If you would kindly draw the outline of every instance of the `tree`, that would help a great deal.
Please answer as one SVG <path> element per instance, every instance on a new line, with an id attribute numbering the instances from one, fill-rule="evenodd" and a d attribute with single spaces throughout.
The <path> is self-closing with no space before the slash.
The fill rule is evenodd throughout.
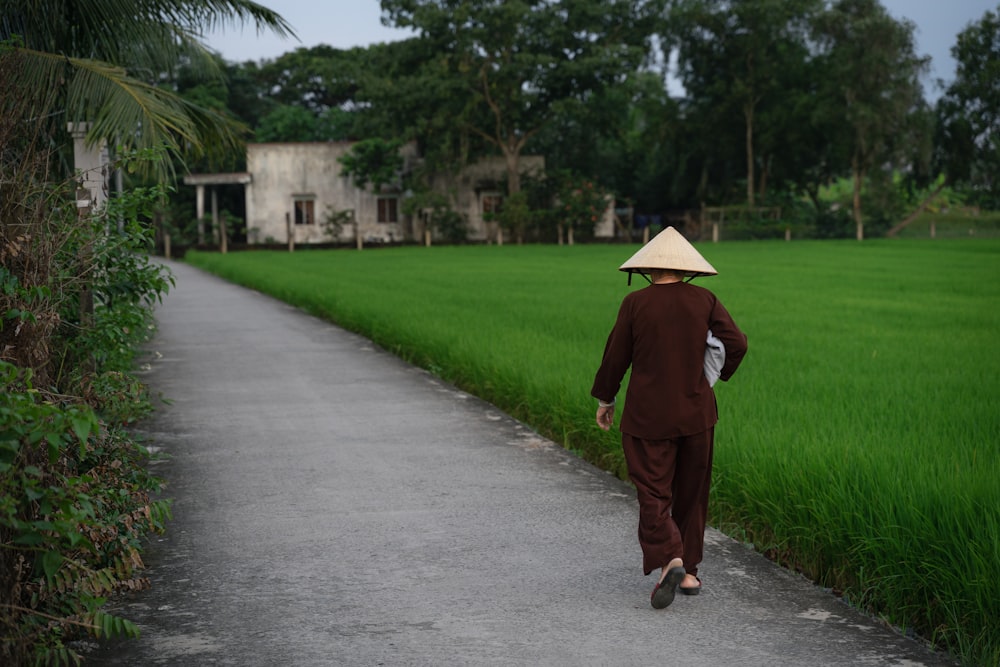
<path id="1" fill-rule="evenodd" d="M 407 215 L 418 216 L 424 224 L 425 242 L 430 243 L 430 230 L 435 229 L 448 243 L 459 244 L 465 242 L 468 234 L 466 217 L 453 209 L 449 196 L 423 187 L 404 199 L 403 210 Z"/>
<path id="2" fill-rule="evenodd" d="M 557 201 L 559 216 L 560 241 L 564 224 L 568 233 L 567 239 L 571 246 L 574 242 L 574 231 L 579 230 L 588 234 L 592 233 L 594 228 L 600 221 L 609 205 L 609 195 L 591 180 L 572 173 L 562 173 L 555 177 L 558 184 Z"/>
<path id="3" fill-rule="evenodd" d="M 919 77 L 928 65 L 928 58 L 919 58 L 914 54 L 913 25 L 907 21 L 899 22 L 891 17 L 877 0 L 840 0 L 816 19 L 815 32 L 834 93 L 827 99 L 844 117 L 844 129 L 850 133 L 842 140 L 851 147 L 850 164 L 853 187 L 852 208 L 858 241 L 864 238 L 861 192 L 866 178 L 874 167 L 896 155 L 909 131 L 908 122 L 924 102 Z"/>
<path id="4" fill-rule="evenodd" d="M 422 159 L 423 181 L 433 172 L 458 173 L 463 166 L 489 152 L 489 148 L 481 138 L 470 131 L 469 117 L 474 111 L 468 102 L 468 91 L 462 79 L 448 74 L 447 60 L 430 39 L 416 38 L 374 45 L 368 49 L 362 69 L 362 83 L 355 101 L 353 128 L 358 138 L 393 137 L 415 141 Z"/>
<path id="5" fill-rule="evenodd" d="M 609 122 L 606 116 L 599 125 L 606 133 L 597 144 L 601 152 L 596 155 L 592 165 L 570 166 L 572 170 L 596 175 L 600 183 L 620 200 L 631 202 L 637 211 L 654 212 L 685 207 L 685 194 L 693 190 L 696 180 L 686 168 L 692 152 L 682 143 L 687 131 L 682 122 L 680 101 L 670 98 L 662 73 L 649 71 L 631 78 L 625 85 L 608 91 L 612 99 L 612 107 L 618 109 L 621 118 L 620 122 Z"/>
<path id="6" fill-rule="evenodd" d="M 348 153 L 339 159 L 343 167 L 342 173 L 346 176 L 350 176 L 357 187 L 364 188 L 370 183 L 376 193 L 384 186 L 399 180 L 405 161 L 400 151 L 403 141 L 397 140 L 369 139 L 355 143 Z"/>
<path id="7" fill-rule="evenodd" d="M 979 200 L 984 200 L 994 208 L 1000 200 L 1000 185 L 995 176 L 1000 166 L 1000 62 L 1000 15 L 987 11 L 980 21 L 971 24 L 959 33 L 951 52 L 957 63 L 956 77 L 939 100 L 934 111 L 934 136 L 929 174 L 936 180 L 936 185 L 911 213 L 887 232 L 887 236 L 894 236 L 914 221 L 946 188 L 960 184 L 968 185 Z"/>
<path id="8" fill-rule="evenodd" d="M 955 80 L 947 89 L 938 106 L 941 132 L 936 147 L 937 164 L 948 176 L 949 182 L 967 182 L 980 192 L 986 193 L 994 207 L 1000 200 L 1000 181 L 995 177 L 1000 170 L 1000 12 L 986 12 L 980 21 L 970 25 L 959 34 L 951 52 L 957 63 Z"/>
<path id="9" fill-rule="evenodd" d="M 260 142 L 305 142 L 321 140 L 319 133 L 319 119 L 310 111 L 300 106 L 282 105 L 276 108 L 260 119 L 260 123 L 255 132 L 255 139 Z"/>
<path id="10" fill-rule="evenodd" d="M 982 192 L 988 193 L 994 206 L 1000 199 L 1000 181 L 996 176 L 1000 168 L 1000 12 L 986 12 L 982 19 L 963 30 L 951 51 L 958 65 L 955 72 L 955 81 L 948 87 L 941 104 L 942 126 L 954 143 L 939 144 L 939 162 L 946 166 L 953 180 L 963 180 L 969 182 Z"/>
<path id="11" fill-rule="evenodd" d="M 259 76 L 266 84 L 268 95 L 279 103 L 306 108 L 318 116 L 330 109 L 352 104 L 360 84 L 361 69 L 367 49 L 359 47 L 343 50 L 322 44 L 311 48 L 300 48 L 271 60 L 266 60 L 261 63 Z"/>
<path id="12" fill-rule="evenodd" d="M 448 108 L 460 110 L 450 120 L 493 147 L 505 157 L 509 195 L 520 191 L 519 159 L 528 141 L 557 116 L 576 106 L 606 86 L 622 80 L 637 68 L 647 52 L 647 41 L 655 26 L 653 19 L 662 8 L 662 2 L 637 0 L 608 3 L 595 0 L 515 0 L 499 3 L 489 0 L 382 0 L 383 13 L 395 26 L 415 28 L 424 40 L 434 45 L 435 56 L 424 64 L 423 75 L 458 82 Z"/>
<path id="13" fill-rule="evenodd" d="M 224 81 L 226 89 L 226 108 L 230 114 L 251 129 L 258 127 L 262 118 L 272 111 L 278 104 L 267 95 L 266 82 L 262 76 L 260 66 L 251 60 L 243 63 L 226 63 L 222 66 L 224 70 Z M 180 90 L 182 94 L 185 88 L 181 86 Z"/>
<path id="14" fill-rule="evenodd" d="M 680 79 L 689 95 L 697 98 L 697 106 L 710 118 L 716 119 L 715 128 L 738 114 L 743 124 L 742 141 L 746 172 L 746 202 L 751 209 L 755 204 L 755 193 L 766 191 L 770 159 L 783 142 L 779 133 L 760 131 L 762 116 L 782 113 L 795 90 L 790 84 L 790 75 L 799 72 L 808 55 L 806 19 L 820 6 L 818 0 L 681 0 L 669 15 L 664 43 L 668 50 L 677 50 Z"/>
<path id="15" fill-rule="evenodd" d="M 684 170 L 672 168 L 683 157 L 673 141 L 680 129 L 677 103 L 668 96 L 661 74 L 654 71 L 639 71 L 621 82 L 593 94 L 582 104 L 555 117 L 531 139 L 525 150 L 533 154 L 544 155 L 547 173 L 573 172 L 586 175 L 619 198 L 631 200 L 642 210 L 660 210 L 669 207 L 679 192 L 670 180 L 684 176 Z"/>
<path id="16" fill-rule="evenodd" d="M 209 74 L 220 74 L 214 60 L 199 38 L 205 25 L 254 23 L 260 29 L 268 28 L 282 35 L 292 35 L 290 27 L 278 14 L 250 0 L 61 0 L 46 3 L 35 0 L 5 0 L 0 32 L 0 59 L 12 65 L 2 68 L 4 99 L 29 98 L 36 113 L 57 115 L 64 131 L 67 123 L 91 123 L 88 136 L 92 143 L 105 138 L 126 149 L 167 145 L 176 154 L 231 150 L 240 144 L 240 128 L 221 114 L 200 107 L 155 84 L 185 59 Z M 161 169 L 169 168 L 168 161 L 158 163 Z"/>
<path id="17" fill-rule="evenodd" d="M 774 165 L 773 177 L 775 181 L 787 184 L 789 190 L 806 195 L 812 203 L 817 217 L 824 218 L 829 212 L 820 197 L 821 189 L 844 174 L 850 163 L 849 134 L 846 130 L 839 89 L 835 86 L 833 74 L 826 69 L 832 65 L 825 57 L 810 57 L 799 64 L 793 85 L 784 97 L 784 103 L 772 111 L 772 116 L 780 114 L 781 118 L 769 125 L 766 131 L 774 134 L 784 147 Z"/>

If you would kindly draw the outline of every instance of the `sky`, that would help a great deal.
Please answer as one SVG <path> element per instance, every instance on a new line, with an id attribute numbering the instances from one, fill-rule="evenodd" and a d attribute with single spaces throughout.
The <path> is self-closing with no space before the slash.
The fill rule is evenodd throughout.
<path id="1" fill-rule="evenodd" d="M 379 0 L 256 0 L 261 4 L 279 13 L 294 29 L 299 39 L 282 39 L 270 33 L 258 35 L 253 27 L 232 27 L 205 36 L 207 45 L 220 53 L 227 61 L 242 62 L 249 60 L 273 59 L 297 48 L 325 44 L 342 49 L 401 39 L 413 34 L 407 30 L 387 27 L 380 23 L 381 11 Z M 937 79 L 951 80 L 956 66 L 949 53 L 958 33 L 971 22 L 979 20 L 986 11 L 1000 9 L 1000 0 L 881 0 L 889 13 L 897 19 L 907 19 L 914 23 L 917 54 L 931 56 L 931 70 L 923 83 L 928 98 L 935 99 L 942 93 L 936 83 Z"/>

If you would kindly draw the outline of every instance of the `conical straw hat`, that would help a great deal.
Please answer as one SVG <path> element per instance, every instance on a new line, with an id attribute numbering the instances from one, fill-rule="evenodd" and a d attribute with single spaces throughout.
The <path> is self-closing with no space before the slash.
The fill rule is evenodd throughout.
<path id="1" fill-rule="evenodd" d="M 670 269 L 684 272 L 690 276 L 709 275 L 717 275 L 717 271 L 674 227 L 668 226 L 645 245 L 621 266 L 619 270 L 631 273 L 647 273 L 653 269 Z"/>

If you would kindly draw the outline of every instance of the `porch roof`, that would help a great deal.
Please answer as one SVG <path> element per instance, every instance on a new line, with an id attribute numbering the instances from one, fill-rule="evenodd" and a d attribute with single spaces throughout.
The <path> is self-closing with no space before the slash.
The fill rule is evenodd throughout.
<path id="1" fill-rule="evenodd" d="M 250 173 L 246 172 L 240 172 L 236 173 L 195 174 L 186 175 L 183 180 L 185 185 L 218 185 L 241 184 L 248 184 L 252 182 L 252 177 Z"/>

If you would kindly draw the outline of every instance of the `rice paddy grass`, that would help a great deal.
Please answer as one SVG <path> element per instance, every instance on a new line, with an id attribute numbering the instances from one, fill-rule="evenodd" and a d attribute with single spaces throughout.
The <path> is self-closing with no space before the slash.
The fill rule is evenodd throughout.
<path id="1" fill-rule="evenodd" d="M 698 245 L 721 275 L 696 281 L 714 291 L 749 337 L 749 353 L 732 381 L 715 386 L 720 409 L 710 523 L 904 630 L 916 632 L 970 664 L 1000 664 L 1000 366 L 1000 238 L 748 242 Z M 508 245 L 215 254 L 190 252 L 187 261 L 230 280 L 260 290 L 366 336 L 400 356 L 489 401 L 597 465 L 625 478 L 618 433 L 603 433 L 594 424 L 595 402 L 588 393 L 622 296 L 646 284 L 638 278 L 630 288 L 616 267 L 638 247 L 619 245 L 529 246 Z"/>

